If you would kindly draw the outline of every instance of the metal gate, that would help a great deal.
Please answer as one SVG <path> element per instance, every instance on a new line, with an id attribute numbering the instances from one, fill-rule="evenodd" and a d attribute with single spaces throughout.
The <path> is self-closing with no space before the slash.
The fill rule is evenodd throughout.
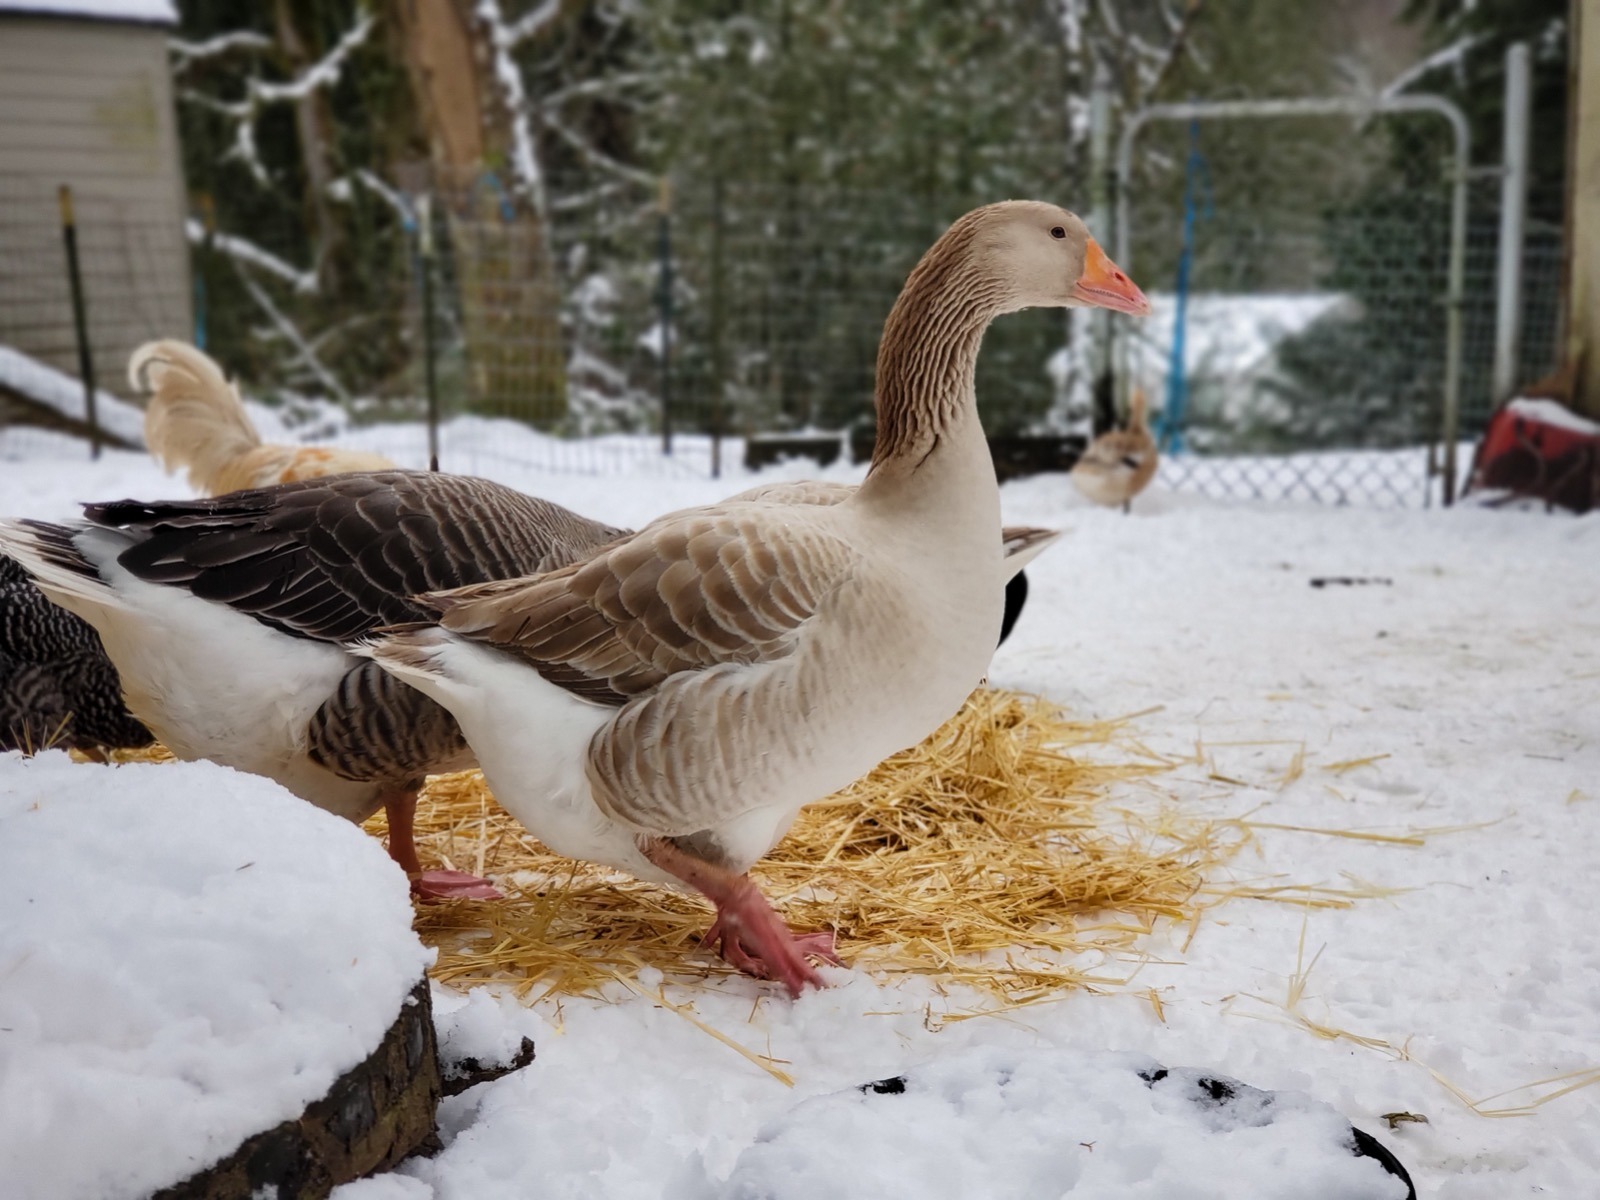
<path id="1" fill-rule="evenodd" d="M 1456 496 L 1458 444 L 1462 430 L 1463 299 L 1466 288 L 1470 138 L 1466 117 L 1453 103 L 1436 95 L 1403 95 L 1168 104 L 1131 114 L 1122 130 L 1116 156 L 1116 261 L 1150 287 L 1154 253 L 1143 253 L 1133 208 L 1135 147 L 1155 126 L 1187 123 L 1190 143 L 1184 174 L 1185 232 L 1178 254 L 1178 284 L 1156 311 L 1172 331 L 1163 396 L 1150 396 L 1164 423 L 1166 483 L 1225 495 L 1377 504 L 1426 504 L 1436 492 L 1446 505 Z M 1423 397 L 1426 420 L 1383 412 L 1382 382 L 1353 382 L 1363 363 L 1350 360 L 1333 371 L 1366 406 L 1348 417 L 1342 435 L 1334 423 L 1300 412 L 1298 424 L 1310 437 L 1283 436 L 1279 453 L 1227 441 L 1226 422 L 1218 418 L 1210 439 L 1181 440 L 1195 345 L 1185 346 L 1185 334 L 1210 324 L 1225 330 L 1250 329 L 1259 359 L 1240 366 L 1241 355 L 1212 345 L 1226 369 L 1255 371 L 1248 379 L 1221 380 L 1214 391 L 1225 408 L 1229 386 L 1288 396 L 1276 343 L 1258 329 L 1271 312 L 1300 349 L 1313 342 L 1364 344 L 1339 323 L 1382 321 L 1386 304 L 1377 281 L 1356 297 L 1320 290 L 1289 294 L 1236 291 L 1203 292 L 1187 286 L 1198 240 L 1208 235 L 1204 219 L 1209 180 L 1201 133 L 1227 122 L 1299 122 L 1428 114 L 1448 124 L 1451 150 L 1447 169 L 1437 181 L 1448 191 L 1448 241 L 1438 295 L 1440 312 L 1428 315 L 1428 363 L 1418 361 L 1409 394 L 1436 378 L 1436 397 Z M 1424 262 L 1430 252 L 1423 230 L 1438 228 L 1433 199 L 1419 187 L 1415 202 L 1415 237 L 1386 232 L 1394 251 L 1388 268 L 1413 291 L 1418 285 L 1408 254 Z M 1271 262 L 1271 217 L 1260 196 L 1229 197 L 1248 211 L 1230 236 L 1240 245 L 1268 247 L 1249 274 L 1263 280 L 1282 276 L 1282 264 Z M 1113 347 L 1122 402 L 1143 373 L 1146 389 L 1161 348 L 1138 344 L 1139 332 L 1120 322 Z M 1304 244 L 1307 223 L 1322 222 L 1324 243 L 1333 210 L 1309 214 L 1303 201 L 1294 210 Z M 1382 344 L 1382 329 L 1366 329 L 1365 345 Z M 1286 186 L 1284 176 L 1262 175 L 1263 185 Z M 1302 136 L 1282 144 L 1297 148 L 1316 140 Z M 1265 146 L 1271 137 L 1257 124 L 1259 141 Z M 1170 145 L 1163 162 L 1176 158 Z M 1402 403 L 1398 390 L 1389 407 Z M 1253 229 L 1248 212 L 1258 212 Z"/>

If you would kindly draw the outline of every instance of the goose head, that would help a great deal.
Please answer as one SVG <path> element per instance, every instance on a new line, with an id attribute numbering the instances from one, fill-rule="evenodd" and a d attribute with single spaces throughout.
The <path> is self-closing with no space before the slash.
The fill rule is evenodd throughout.
<path id="1" fill-rule="evenodd" d="M 1055 205 L 1034 201 L 1010 201 L 987 206 L 968 214 L 973 223 L 970 255 L 982 276 L 1002 282 L 1003 293 L 996 297 L 1000 313 L 1032 307 L 1100 307 L 1137 316 L 1148 316 L 1151 306 L 1141 290 L 1112 262 L 1077 215 Z"/>

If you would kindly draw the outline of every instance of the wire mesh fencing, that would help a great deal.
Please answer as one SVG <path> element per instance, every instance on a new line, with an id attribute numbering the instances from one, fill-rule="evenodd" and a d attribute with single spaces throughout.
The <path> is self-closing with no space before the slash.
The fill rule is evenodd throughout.
<path id="1" fill-rule="evenodd" d="M 1130 384 L 1147 392 L 1165 454 L 1160 478 L 1168 486 L 1224 497 L 1417 506 L 1437 499 L 1449 367 L 1451 188 L 1455 173 L 1447 126 L 1429 114 L 1404 114 L 1360 122 L 1322 117 L 1154 123 L 1139 134 L 1140 193 L 1132 199 L 1132 271 L 1153 284 L 1155 316 L 1130 334 L 1124 360 Z M 1490 394 L 1499 231 L 1499 173 L 1485 170 L 1469 176 L 1460 317 L 1458 437 L 1475 439 L 1497 399 Z M 1524 248 L 1519 381 L 1537 378 L 1555 366 L 1560 284 L 1560 197 L 1535 196 Z"/>
<path id="2" fill-rule="evenodd" d="M 437 418 L 442 466 L 468 472 L 499 461 L 553 471 L 711 474 L 772 433 L 870 440 L 875 351 L 883 320 L 914 261 L 956 215 L 987 198 L 737 180 L 634 181 L 583 193 L 550 180 L 548 207 L 538 212 L 487 173 L 452 188 L 422 179 L 407 191 L 373 180 L 353 186 L 345 201 L 363 212 L 337 246 L 321 245 L 305 222 L 283 218 L 246 230 L 212 229 L 202 197 L 187 220 L 141 225 L 110 207 L 83 206 L 79 219 L 89 317 L 101 386 L 121 390 L 128 352 L 151 336 L 192 337 L 241 380 L 245 393 L 274 407 L 288 433 L 358 442 L 408 465 L 427 465 L 429 416 Z M 1166 447 L 1164 485 L 1224 497 L 1390 505 L 1430 501 L 1444 375 L 1449 211 L 1447 148 L 1434 130 L 1288 121 L 1261 128 L 1156 126 L 1140 137 L 1129 268 L 1154 301 L 1153 317 L 1128 329 L 1127 379 L 1149 396 Z M 1093 380 L 1085 372 L 1088 324 L 1045 309 L 1003 319 L 986 337 L 977 384 L 985 426 L 995 436 L 1088 431 Z M 75 375 L 70 307 L 57 222 L 14 204 L 0 215 L 0 340 Z M 1463 310 L 1462 437 L 1473 438 L 1488 413 L 1499 184 L 1486 176 L 1471 185 Z M 1542 375 L 1555 363 L 1560 274 L 1560 198 L 1534 196 L 1525 248 L 1520 379 Z"/>

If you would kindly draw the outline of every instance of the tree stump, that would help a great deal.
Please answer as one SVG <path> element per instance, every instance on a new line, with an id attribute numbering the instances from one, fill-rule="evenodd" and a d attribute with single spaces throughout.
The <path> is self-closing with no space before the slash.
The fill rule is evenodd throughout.
<path id="1" fill-rule="evenodd" d="M 247 1139 L 232 1155 L 181 1183 L 155 1193 L 151 1200 L 245 1200 L 264 1193 L 280 1200 L 321 1200 L 337 1185 L 391 1168 L 410 1154 L 437 1150 L 435 1117 L 442 1087 L 428 981 L 424 979 L 413 989 L 377 1050 L 339 1078 L 324 1098 L 309 1105 L 302 1116 Z"/>

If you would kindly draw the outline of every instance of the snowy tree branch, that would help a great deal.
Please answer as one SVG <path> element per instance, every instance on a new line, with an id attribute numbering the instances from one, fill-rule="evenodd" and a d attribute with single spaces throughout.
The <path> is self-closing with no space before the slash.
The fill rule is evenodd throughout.
<path id="1" fill-rule="evenodd" d="M 623 179 L 653 187 L 657 181 L 657 176 L 625 164 L 597 149 L 586 139 L 552 113 L 543 113 L 542 123 L 569 144 L 590 164 L 609 171 Z"/>
<path id="2" fill-rule="evenodd" d="M 256 150 L 254 123 L 262 108 L 275 103 L 300 101 L 317 88 L 330 87 L 338 82 L 348 56 L 367 39 L 375 20 L 369 12 L 343 35 L 324 57 L 289 82 L 273 83 L 254 78 L 247 80 L 244 97 L 235 101 L 222 100 L 191 89 L 179 91 L 180 99 L 203 106 L 228 117 L 235 122 L 234 144 L 228 155 L 244 162 L 258 182 L 265 186 L 270 182 Z M 258 39 L 269 47 L 271 42 L 259 34 L 228 34 L 203 44 L 200 49 L 230 39 Z M 179 69 L 193 61 L 192 57 L 180 65 Z M 236 40 L 236 46 L 248 43 Z"/>
<path id="3" fill-rule="evenodd" d="M 1403 92 L 1419 79 L 1439 69 L 1449 66 L 1459 65 L 1467 52 L 1482 39 L 1479 35 L 1466 35 L 1457 41 L 1435 52 L 1402 71 L 1381 90 L 1380 97 L 1386 99 L 1393 97 Z"/>
<path id="4" fill-rule="evenodd" d="M 498 0 L 479 0 L 476 16 L 488 27 L 496 77 L 503 93 L 512 128 L 512 163 L 515 180 L 528 196 L 536 211 L 543 213 L 547 208 L 544 176 L 535 151 L 529 119 L 529 108 L 522 76 L 512 54 L 515 43 L 512 30 L 505 22 Z M 525 23 L 551 5 L 548 3 L 518 24 Z"/>
<path id="5" fill-rule="evenodd" d="M 1204 6 L 1204 0 L 1188 0 L 1181 14 L 1166 13 L 1171 37 L 1165 50 L 1154 64 L 1154 70 L 1141 71 L 1141 92 L 1138 102 L 1143 103 L 1159 89 L 1188 48 L 1190 33 Z"/>
<path id="6" fill-rule="evenodd" d="M 221 34 L 200 43 L 189 42 L 176 38 L 169 39 L 168 47 L 177 60 L 173 65 L 174 73 L 180 73 L 196 62 L 220 56 L 236 49 L 265 50 L 273 46 L 272 40 L 265 35 L 253 31 L 241 30 Z"/>
<path id="7" fill-rule="evenodd" d="M 403 226 L 409 227 L 415 219 L 415 213 L 408 197 L 367 168 L 360 168 L 351 174 L 333 181 L 328 188 L 336 200 L 349 200 L 352 181 L 358 182 L 385 202 L 395 213 Z"/>
<path id="8" fill-rule="evenodd" d="M 562 0 L 544 0 L 535 9 L 505 27 L 508 47 L 513 47 L 536 35 L 552 24 L 560 14 Z"/>
<path id="9" fill-rule="evenodd" d="M 338 380 L 318 359 L 314 350 L 290 319 L 274 304 L 271 298 L 252 276 L 242 261 L 235 259 L 232 266 L 247 291 L 281 334 L 297 350 L 297 356 L 292 365 L 304 364 L 330 392 L 346 403 L 350 400 L 349 393 Z"/>
<path id="10" fill-rule="evenodd" d="M 236 262 L 249 263 L 287 282 L 300 294 L 316 292 L 318 286 L 315 272 L 298 270 L 282 259 L 245 238 L 219 232 L 210 232 L 211 246 Z M 188 218 L 185 223 L 186 238 L 193 245 L 200 245 L 206 242 L 208 232 L 199 220 Z"/>

